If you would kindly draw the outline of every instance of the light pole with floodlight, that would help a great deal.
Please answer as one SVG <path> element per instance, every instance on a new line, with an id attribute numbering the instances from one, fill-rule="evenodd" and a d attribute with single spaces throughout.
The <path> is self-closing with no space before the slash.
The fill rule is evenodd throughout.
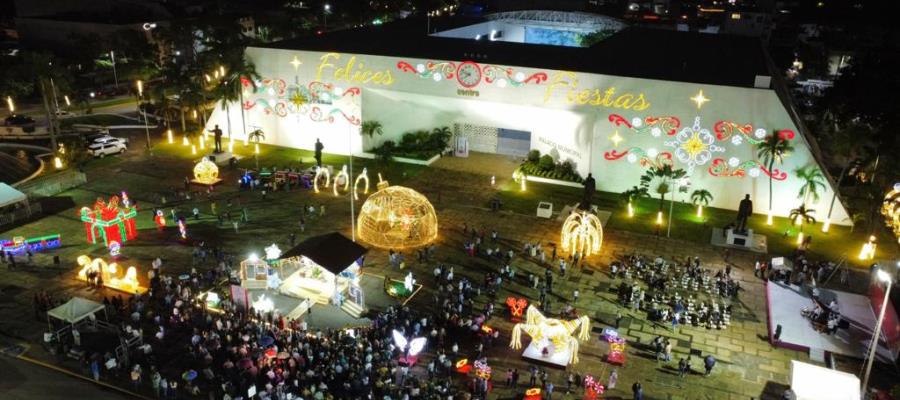
<path id="1" fill-rule="evenodd" d="M 868 355 L 866 367 L 862 383 L 861 390 L 864 394 L 866 390 L 879 341 L 882 326 L 892 285 L 892 280 L 891 275 L 882 269 L 878 268 L 875 272 L 877 280 L 886 283 L 886 287 L 883 300 L 875 327 L 875 331 Z"/>
<path id="2" fill-rule="evenodd" d="M 327 16 L 331 9 L 331 8 L 330 4 L 326 3 L 325 3 L 323 7 L 323 26 L 325 31 L 327 31 Z"/>
<path id="3" fill-rule="evenodd" d="M 148 117 L 147 110 L 144 110 L 144 116 L 145 128 L 147 144 L 147 148 L 151 156 L 153 155 L 152 151 L 150 135 L 149 134 Z M 139 96 L 138 109 L 138 115 L 140 118 L 141 112 L 141 108 L 143 97 L 143 84 L 141 80 L 139 80 L 136 82 Z"/>

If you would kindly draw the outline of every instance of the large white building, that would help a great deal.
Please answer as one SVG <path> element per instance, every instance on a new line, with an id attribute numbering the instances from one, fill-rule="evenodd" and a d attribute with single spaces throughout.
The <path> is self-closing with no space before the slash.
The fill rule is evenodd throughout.
<path id="1" fill-rule="evenodd" d="M 582 176 L 592 173 L 601 191 L 621 192 L 635 186 L 647 165 L 670 161 L 689 172 L 690 189 L 708 189 L 715 197 L 712 206 L 735 209 L 745 194 L 751 194 L 757 214 L 768 210 L 769 176 L 774 177 L 774 215 L 785 216 L 802 201 L 796 197 L 803 182 L 793 174 L 798 167 L 817 164 L 815 145 L 805 134 L 790 106 L 777 92 L 768 58 L 756 39 L 697 33 L 627 28 L 613 19 L 578 13 L 520 12 L 495 15 L 475 21 L 449 20 L 450 27 L 435 28 L 437 21 L 407 21 L 248 48 L 247 53 L 262 77 L 255 91 L 247 83 L 242 110 L 234 103 L 227 112 L 218 106 L 207 127 L 218 124 L 240 140 L 252 129 L 263 129 L 266 143 L 311 150 L 318 137 L 328 153 L 359 154 L 386 140 L 397 140 L 407 131 L 447 126 L 458 136 L 467 136 L 471 150 L 520 156 L 534 148 L 559 160 L 570 160 Z M 796 150 L 770 172 L 758 160 L 756 143 L 774 133 L 791 142 Z M 361 121 L 378 120 L 386 133 L 370 139 L 359 134 Z M 820 220 L 826 215 L 835 185 L 830 178 L 821 201 L 813 205 Z M 591 47 L 579 47 L 581 37 L 591 31 L 617 32 Z M 850 224 L 846 211 L 839 200 L 833 209 L 832 224 Z"/>

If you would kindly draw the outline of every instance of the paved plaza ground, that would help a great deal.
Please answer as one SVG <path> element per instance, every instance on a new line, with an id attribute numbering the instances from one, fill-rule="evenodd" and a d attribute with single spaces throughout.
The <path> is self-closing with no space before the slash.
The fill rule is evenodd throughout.
<path id="1" fill-rule="evenodd" d="M 580 362 L 569 369 L 605 380 L 612 367 L 603 361 L 609 347 L 597 337 L 602 328 L 613 324 L 617 310 L 624 314 L 620 332 L 627 340 L 627 363 L 618 369 L 618 387 L 608 392 L 608 399 L 631 399 L 631 383 L 641 381 L 647 399 L 778 399 L 788 381 L 790 360 L 810 361 L 806 353 L 772 348 L 767 341 L 766 311 L 763 281 L 753 276 L 752 265 L 761 255 L 732 250 L 727 256 L 723 250 L 691 240 L 671 239 L 621 230 L 606 229 L 601 254 L 588 259 L 582 267 L 554 280 L 551 310 L 558 313 L 576 289 L 582 294 L 575 305 L 579 313 L 590 317 L 593 329 L 590 340 L 581 345 Z M 239 192 L 237 188 L 238 170 L 222 169 L 224 182 L 209 198 L 206 193 L 194 193 L 190 200 L 172 195 L 172 188 L 181 188 L 193 165 L 189 158 L 176 155 L 186 150 L 170 145 L 161 145 L 152 159 L 134 150 L 120 159 L 113 157 L 97 161 L 87 166 L 88 183 L 59 195 L 60 211 L 1 234 L 5 237 L 13 233 L 28 237 L 56 233 L 62 234 L 63 247 L 52 253 L 35 255 L 33 265 L 14 271 L 0 269 L 0 333 L 13 341 L 32 344 L 26 355 L 57 363 L 39 344 L 46 323 L 34 315 L 31 298 L 36 290 L 45 289 L 61 297 L 77 295 L 101 300 L 105 292 L 89 290 L 75 278 L 77 255 L 105 256 L 108 252 L 100 245 L 87 245 L 77 211 L 97 199 L 126 190 L 142 209 L 138 217 L 139 239 L 124 246 L 122 265 L 134 265 L 144 272 L 157 255 L 164 260 L 163 272 L 171 274 L 189 270 L 192 264 L 191 247 L 178 240 L 175 227 L 158 233 L 150 217 L 155 206 L 188 214 L 196 206 L 201 212 L 200 219 L 188 218 L 188 234 L 192 239 L 221 244 L 239 259 L 274 242 L 286 250 L 291 232 L 296 233 L 298 242 L 311 235 L 338 231 L 350 236 L 349 196 L 334 197 L 330 192 L 316 194 L 309 190 L 270 193 L 264 199 L 259 192 Z M 440 221 L 438 248 L 432 263 L 417 263 L 413 253 L 406 254 L 410 269 L 424 288 L 408 305 L 420 309 L 432 308 L 434 261 L 454 265 L 456 274 L 481 284 L 487 271 L 496 271 L 497 265 L 465 255 L 463 226 L 499 231 L 501 246 L 518 254 L 512 265 L 517 272 L 517 280 L 503 283 L 496 306 L 500 311 L 487 323 L 501 331 L 500 341 L 487 351 L 495 389 L 489 398 L 510 399 L 522 392 L 503 388 L 506 368 L 518 368 L 527 383 L 528 363 L 507 346 L 511 327 L 502 303 L 507 296 L 526 297 L 536 302 L 539 293 L 524 282 L 528 272 L 543 276 L 544 267 L 520 256 L 523 244 L 541 242 L 546 248 L 559 240 L 560 222 L 555 218 L 543 219 L 514 210 L 491 211 L 487 204 L 508 181 L 514 162 L 486 156 L 467 161 L 456 159 L 441 161 L 431 168 L 388 165 L 355 160 L 357 172 L 364 163 L 372 177 L 379 172 L 392 183 L 417 189 L 432 200 Z M 610 278 L 609 262 L 634 253 L 680 259 L 699 256 L 705 268 L 722 269 L 728 260 L 743 289 L 734 303 L 732 324 L 724 330 L 689 327 L 672 328 L 647 321 L 645 313 L 618 308 L 612 290 L 621 281 Z M 702 376 L 702 360 L 694 355 L 692 375 L 679 379 L 676 362 L 692 350 L 714 355 L 718 363 L 710 377 Z M 366 272 L 401 279 L 407 271 L 394 270 L 387 264 L 387 251 L 371 249 L 366 261 Z M 229 198 L 233 216 L 245 207 L 251 219 L 236 230 L 230 224 L 218 226 L 211 208 L 214 201 L 218 213 L 224 212 Z M 656 362 L 649 342 L 659 334 L 674 342 L 674 362 Z M 897 380 L 896 370 L 888 366 L 876 366 L 875 384 L 884 385 Z M 306 216 L 305 233 L 299 230 L 300 209 L 305 205 L 325 206 L 325 215 Z M 263 158 L 260 164 L 299 162 L 303 155 L 285 152 L 276 160 Z M 565 371 L 550 368 L 559 398 L 565 390 Z M 839 359 L 838 368 L 858 374 L 859 361 Z M 462 337 L 459 352 L 472 355 L 475 351 Z M 55 269 L 50 258 L 55 254 L 61 257 L 61 266 Z M 861 272 L 853 276 L 859 286 L 865 277 Z M 476 308 L 481 308 L 488 297 L 480 295 Z M 490 185 L 490 175 L 497 175 L 497 186 Z M 246 158 L 241 166 L 251 166 L 253 158 Z M 341 161 L 340 157 L 326 158 L 326 163 Z M 554 202 L 556 213 L 566 204 Z M 210 263 L 196 266 L 201 269 L 212 267 Z"/>

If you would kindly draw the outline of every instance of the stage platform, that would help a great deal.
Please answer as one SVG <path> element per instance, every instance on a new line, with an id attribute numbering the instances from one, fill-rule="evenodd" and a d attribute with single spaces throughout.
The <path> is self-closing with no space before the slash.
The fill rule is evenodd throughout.
<path id="1" fill-rule="evenodd" d="M 538 344 L 533 341 L 526 347 L 522 355 L 523 358 L 530 360 L 536 363 L 542 364 L 553 367 L 565 369 L 571 356 L 570 352 L 568 348 L 556 352 L 550 351 L 548 355 L 544 356 L 541 351 L 541 348 L 548 345 L 554 347 L 545 340 L 540 344 Z"/>
<path id="2" fill-rule="evenodd" d="M 827 352 L 861 359 L 865 357 L 866 350 L 876 323 L 876 317 L 867 296 L 819 288 L 821 302 L 827 304 L 833 299 L 837 299 L 842 319 L 850 323 L 848 329 L 840 329 L 833 335 L 817 331 L 810 320 L 801 314 L 802 308 L 815 309 L 815 304 L 808 292 L 795 285 L 787 285 L 769 280 L 766 287 L 767 299 L 769 339 L 773 342 L 775 330 L 778 325 L 782 325 L 782 333 L 776 346 L 814 353 Z M 877 356 L 879 360 L 890 363 L 894 360 L 892 354 L 882 341 L 878 346 Z"/>

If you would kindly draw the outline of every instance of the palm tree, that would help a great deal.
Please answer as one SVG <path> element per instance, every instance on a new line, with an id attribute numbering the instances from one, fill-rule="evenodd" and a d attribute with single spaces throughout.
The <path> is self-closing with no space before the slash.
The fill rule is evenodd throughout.
<path id="1" fill-rule="evenodd" d="M 804 182 L 798 193 L 798 198 L 803 199 L 803 203 L 804 205 L 808 204 L 810 199 L 814 202 L 819 201 L 819 190 L 825 190 L 824 175 L 820 169 L 811 165 L 807 166 L 795 169 L 796 176 Z"/>
<path id="2" fill-rule="evenodd" d="M 260 129 L 256 129 L 248 133 L 248 141 L 254 142 L 256 147 L 258 148 L 258 144 L 265 139 L 265 133 Z M 258 152 L 255 148 L 254 152 L 254 156 L 256 165 L 256 169 L 259 170 L 258 161 Z"/>
<path id="3" fill-rule="evenodd" d="M 640 186 L 645 190 L 649 191 L 652 183 L 656 183 L 653 189 L 655 193 L 660 195 L 659 211 L 662 211 L 666 194 L 670 192 L 671 188 L 671 181 L 682 178 L 686 175 L 686 171 L 682 169 L 674 169 L 671 164 L 663 164 L 660 166 L 654 166 L 648 169 L 640 178 L 641 182 Z"/>
<path id="4" fill-rule="evenodd" d="M 792 209 L 790 212 L 789 217 L 792 223 L 797 223 L 799 219 L 800 227 L 800 235 L 799 237 L 801 241 L 804 230 L 804 226 L 806 223 L 815 224 L 816 220 L 812 214 L 814 214 L 815 210 L 806 208 L 805 204 L 801 204 L 798 208 Z"/>
<path id="5" fill-rule="evenodd" d="M 629 217 L 633 216 L 634 212 L 634 208 L 632 204 L 634 200 L 641 198 L 646 198 L 651 196 L 646 188 L 641 186 L 635 186 L 630 189 L 623 192 L 621 195 L 622 200 L 626 203 Z"/>
<path id="6" fill-rule="evenodd" d="M 692 192 L 691 197 L 692 204 L 697 205 L 698 209 L 697 214 L 698 217 L 702 217 L 702 206 L 708 206 L 709 202 L 713 200 L 713 195 L 707 190 L 703 189 L 699 189 Z"/>
<path id="7" fill-rule="evenodd" d="M 230 119 L 230 103 L 239 101 L 241 105 L 242 124 L 244 125 L 244 131 L 246 134 L 246 129 L 243 110 L 243 81 L 247 80 L 255 91 L 256 85 L 255 81 L 261 78 L 257 72 L 254 64 L 242 53 L 234 55 L 232 59 L 226 59 L 221 68 L 225 72 L 218 85 L 213 89 L 214 97 L 222 102 L 222 107 L 226 112 L 229 141 L 232 137 Z"/>
<path id="8" fill-rule="evenodd" d="M 383 125 L 378 121 L 372 120 L 364 121 L 361 125 L 361 133 L 365 136 L 371 138 L 375 135 L 383 135 Z"/>
<path id="9" fill-rule="evenodd" d="M 757 157 L 761 159 L 771 173 L 775 163 L 782 163 L 785 157 L 794 150 L 792 145 L 788 141 L 783 139 L 777 132 L 766 137 L 765 142 L 758 144 Z M 773 207 L 773 179 L 771 174 L 769 174 L 769 214 L 771 214 Z"/>

